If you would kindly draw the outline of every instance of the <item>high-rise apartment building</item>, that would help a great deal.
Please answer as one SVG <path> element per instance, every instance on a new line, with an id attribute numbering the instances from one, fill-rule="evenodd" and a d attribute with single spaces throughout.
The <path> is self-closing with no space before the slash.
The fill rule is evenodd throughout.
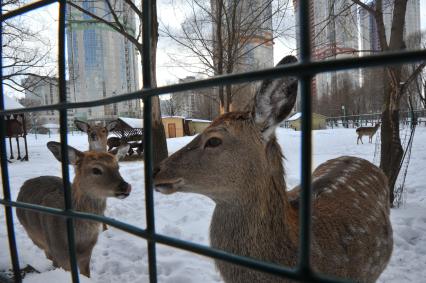
<path id="1" fill-rule="evenodd" d="M 355 6 L 351 0 L 318 0 L 314 1 L 310 1 L 311 46 L 312 60 L 327 60 L 348 57 L 358 57 L 358 34 L 357 25 L 358 21 L 356 4 Z M 344 85 L 344 81 L 348 82 L 348 77 L 350 78 L 359 77 L 358 72 L 353 70 L 346 70 L 348 71 L 330 72 L 316 75 L 312 83 L 312 91 L 315 96 L 319 98 L 325 95 L 335 92 Z M 293 0 L 296 16 L 298 13 L 298 0 Z M 349 80 L 353 87 L 358 86 L 358 79 Z M 298 40 L 299 34 L 295 33 Z"/>
<path id="2" fill-rule="evenodd" d="M 376 52 L 381 51 L 376 22 L 372 14 L 365 9 L 359 8 L 360 30 L 360 35 L 361 51 L 362 49 L 361 55 L 368 55 Z M 407 49 L 416 49 L 420 47 L 420 37 L 415 36 L 420 32 L 420 0 L 408 0 L 407 5 L 405 18 L 404 37 Z M 383 0 L 383 17 L 387 42 L 389 42 L 391 30 L 394 1 L 388 0 Z M 366 3 L 371 7 L 375 7 L 376 0 Z"/>
<path id="3" fill-rule="evenodd" d="M 231 15 L 236 11 L 235 19 L 234 20 L 235 24 L 230 28 L 230 21 L 224 16 L 222 25 L 224 37 L 224 42 L 234 39 L 233 46 L 232 55 L 228 57 L 233 61 L 234 65 L 233 72 L 244 72 L 273 67 L 274 62 L 273 57 L 272 9 L 272 1 L 255 0 L 233 1 L 227 0 L 224 5 L 227 10 L 224 14 Z M 255 84 L 248 84 L 244 86 L 239 85 L 232 88 L 232 110 L 244 110 L 252 100 L 255 92 Z M 216 8 L 216 1 L 211 1 L 213 12 Z M 224 53 L 229 55 L 229 49 L 225 48 Z M 213 44 L 217 44 L 214 37 Z M 216 24 L 213 29 L 217 29 Z M 214 45 L 213 49 L 218 49 Z M 230 35 L 228 31 L 232 31 Z"/>
<path id="4" fill-rule="evenodd" d="M 138 90 L 139 86 L 138 67 L 135 47 L 127 39 L 104 24 L 94 20 L 89 16 L 70 6 L 68 12 L 67 36 L 69 71 L 69 84 L 72 100 L 76 102 L 100 99 Z M 119 116 L 134 117 L 141 117 L 141 106 L 139 100 L 135 100 L 84 109 L 76 109 L 75 118 L 92 121 L 101 121 L 115 119 Z M 136 30 L 134 14 L 124 1 L 116 1 L 115 9 L 126 24 L 127 33 Z M 86 10 L 108 20 L 112 20 L 112 15 L 106 12 L 108 8 L 105 1 L 97 1 L 83 0 L 80 5 Z"/>

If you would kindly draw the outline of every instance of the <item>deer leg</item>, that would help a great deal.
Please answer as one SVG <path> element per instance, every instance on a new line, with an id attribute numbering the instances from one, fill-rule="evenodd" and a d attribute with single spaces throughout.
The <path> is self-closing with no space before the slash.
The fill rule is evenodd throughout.
<path id="1" fill-rule="evenodd" d="M 20 138 L 16 137 L 16 141 L 17 145 L 18 155 L 17 160 L 21 160 L 20 151 L 19 139 Z"/>
<path id="2" fill-rule="evenodd" d="M 10 151 L 10 158 L 8 159 L 14 159 L 12 146 L 11 142 L 12 144 L 11 137 L 9 137 L 9 141 Z"/>
<path id="3" fill-rule="evenodd" d="M 24 156 L 23 160 L 27 161 L 29 160 L 28 156 L 28 152 L 27 139 L 25 134 L 24 138 L 25 152 L 25 158 Z"/>
<path id="4" fill-rule="evenodd" d="M 108 230 L 108 226 L 104 223 L 103 224 L 103 231 L 104 231 Z"/>

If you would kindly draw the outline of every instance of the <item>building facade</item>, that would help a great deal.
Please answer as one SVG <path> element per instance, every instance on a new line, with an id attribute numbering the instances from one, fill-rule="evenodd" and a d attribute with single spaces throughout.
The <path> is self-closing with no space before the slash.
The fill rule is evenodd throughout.
<path id="1" fill-rule="evenodd" d="M 219 106 L 216 98 L 215 97 L 215 88 L 209 88 L 207 89 L 202 89 L 192 90 L 170 94 L 170 100 L 164 101 L 162 103 L 162 114 L 172 116 L 181 116 L 187 118 L 213 120 L 219 113 Z M 196 80 L 195 76 L 190 76 L 179 80 L 179 83 L 184 83 Z"/>
<path id="2" fill-rule="evenodd" d="M 318 0 L 310 2 L 311 45 L 312 59 L 319 61 L 336 59 L 341 58 L 353 58 L 358 57 L 358 52 L 359 47 L 358 40 L 358 32 L 357 28 L 358 23 L 357 8 L 350 0 Z M 312 82 L 312 92 L 314 97 L 318 100 L 325 96 L 338 91 L 343 87 L 348 85 L 348 80 L 351 88 L 359 87 L 359 72 L 355 70 L 345 70 L 345 71 L 321 73 L 315 76 Z M 296 15 L 298 15 L 299 9 L 299 0 L 293 0 Z M 300 35 L 296 32 L 297 43 Z"/>
<path id="3" fill-rule="evenodd" d="M 224 73 L 228 73 L 225 68 L 232 67 L 232 73 L 246 72 L 260 69 L 273 67 L 273 44 L 272 21 L 272 1 L 254 0 L 235 1 L 225 0 L 224 4 L 228 17 L 223 16 L 223 21 L 222 25 L 223 31 L 223 42 L 231 41 L 232 47 L 230 53 L 227 45 L 223 48 L 225 67 Z M 245 110 L 251 102 L 254 96 L 257 84 L 252 83 L 232 87 L 232 98 L 231 111 Z M 216 50 L 220 47 L 214 45 L 218 44 L 215 36 L 213 36 L 213 49 Z M 213 34 L 215 35 L 217 31 L 217 23 L 213 20 Z M 213 14 L 215 14 L 216 6 L 216 1 L 211 1 L 212 5 Z M 233 19 L 233 25 L 229 20 L 231 14 Z"/>
<path id="4" fill-rule="evenodd" d="M 361 51 L 362 49 L 361 55 L 367 55 L 381 51 L 376 22 L 372 14 L 365 10 L 366 9 L 359 8 L 360 28 L 360 37 Z M 421 23 L 420 18 L 420 0 L 408 0 L 407 5 L 405 18 L 404 37 L 407 49 L 416 49 L 420 48 L 420 37 L 416 36 L 420 31 L 420 27 Z M 391 30 L 393 10 L 393 1 L 389 0 L 383 0 L 383 17 L 387 42 L 389 42 Z M 375 7 L 375 1 L 371 1 L 366 4 L 371 7 Z"/>
<path id="5" fill-rule="evenodd" d="M 89 16 L 70 6 L 68 12 L 67 36 L 69 71 L 69 84 L 72 100 L 78 102 L 82 101 L 95 100 L 138 90 L 139 84 L 138 63 L 134 46 L 125 37 L 103 24 L 94 20 Z M 140 101 L 134 100 L 108 105 L 75 110 L 75 118 L 92 121 L 101 121 L 115 119 L 119 116 L 138 117 L 142 116 Z M 85 0 L 81 2 L 81 7 L 88 11 L 108 20 L 112 20 L 112 15 L 107 13 L 108 9 L 105 1 L 93 1 Z M 117 1 L 115 7 L 120 17 L 124 17 L 123 21 L 127 23 L 126 32 L 135 32 L 135 18 L 134 14 L 124 1 Z"/>
<path id="6" fill-rule="evenodd" d="M 58 78 L 52 77 L 44 77 L 29 75 L 21 82 L 25 89 L 24 94 L 24 98 L 20 99 L 20 103 L 26 107 L 50 105 L 59 103 L 59 83 Z M 55 110 L 47 110 L 28 113 L 28 118 L 29 128 L 38 128 L 45 124 L 54 124 L 59 126 L 59 112 Z M 73 126 L 74 114 L 75 109 L 68 109 L 68 127 Z M 67 89 L 67 99 L 70 100 L 71 96 L 68 86 Z"/>

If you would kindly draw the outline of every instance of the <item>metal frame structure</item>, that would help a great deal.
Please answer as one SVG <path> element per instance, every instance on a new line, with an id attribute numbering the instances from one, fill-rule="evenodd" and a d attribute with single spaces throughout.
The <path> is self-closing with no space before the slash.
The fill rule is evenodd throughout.
<path id="1" fill-rule="evenodd" d="M 336 279 L 323 277 L 312 270 L 310 259 L 311 223 L 311 197 L 310 193 L 312 160 L 311 109 L 311 79 L 317 73 L 364 67 L 405 63 L 426 60 L 426 50 L 408 51 L 368 56 L 354 59 L 342 59 L 317 62 L 311 61 L 310 47 L 309 0 L 300 1 L 299 11 L 300 57 L 297 64 L 283 66 L 245 73 L 220 76 L 208 79 L 161 87 L 152 87 L 151 82 L 150 38 L 151 12 L 151 0 L 143 0 L 143 39 L 144 45 L 143 56 L 143 90 L 94 101 L 71 103 L 66 101 L 65 60 L 65 30 L 66 0 L 42 0 L 1 15 L 1 26 L 4 21 L 33 10 L 57 2 L 59 3 L 59 65 L 59 90 L 60 102 L 53 105 L 31 107 L 23 109 L 4 110 L 4 101 L 0 98 L 0 135 L 1 169 L 4 197 L 0 200 L 0 204 L 4 206 L 9 242 L 9 246 L 15 282 L 22 282 L 21 277 L 13 221 L 12 208 L 17 207 L 63 217 L 66 218 L 72 279 L 74 283 L 79 282 L 78 268 L 76 262 L 73 222 L 74 218 L 88 219 L 104 223 L 147 240 L 150 282 L 157 282 L 156 244 L 162 244 L 269 273 L 295 280 L 306 282 L 343 282 Z M 298 266 L 294 269 L 228 253 L 223 251 L 158 234 L 155 229 L 154 205 L 153 198 L 151 100 L 151 96 L 220 85 L 247 82 L 268 78 L 272 79 L 287 75 L 298 76 L 300 80 L 302 110 L 301 184 L 302 188 L 301 198 L 299 258 Z M 142 228 L 102 216 L 79 212 L 72 209 L 66 151 L 67 143 L 67 109 L 97 106 L 124 101 L 130 99 L 142 99 L 144 103 L 144 112 L 145 190 L 147 226 Z M 64 196 L 65 206 L 63 210 L 14 201 L 11 199 L 6 151 L 4 135 L 5 131 L 4 117 L 10 113 L 55 110 L 60 111 L 61 142 L 62 146 L 61 151 L 63 157 L 62 170 L 65 192 Z M 3 85 L 0 90 L 3 96 Z"/>

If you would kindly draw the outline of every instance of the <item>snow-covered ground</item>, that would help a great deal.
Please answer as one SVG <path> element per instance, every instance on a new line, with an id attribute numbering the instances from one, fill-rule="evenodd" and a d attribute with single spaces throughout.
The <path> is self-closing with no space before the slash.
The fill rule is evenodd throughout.
<path id="1" fill-rule="evenodd" d="M 426 274 L 426 179 L 426 127 L 418 127 L 415 137 L 411 161 L 406 182 L 408 190 L 405 206 L 391 211 L 395 244 L 392 259 L 379 281 L 384 282 L 425 282 Z M 111 227 L 106 231 L 100 234 L 98 242 L 94 249 L 91 264 L 92 278 L 82 282 L 148 282 L 147 255 L 146 244 L 144 240 Z M 155 210 L 156 228 L 159 233 L 201 244 L 208 245 L 208 229 L 214 205 L 212 201 L 199 195 L 179 194 L 168 196 L 155 193 Z M 211 259 L 157 244 L 158 281 L 178 283 L 221 282 L 221 278 Z M 16 199 L 20 187 L 25 180 L 42 175 L 53 175 L 60 176 L 60 164 L 47 149 L 45 145 L 49 140 L 59 140 L 58 136 L 49 137 L 41 135 L 36 137 L 29 135 L 30 162 L 15 161 L 9 167 L 12 198 Z M 132 194 L 124 200 L 108 199 L 107 216 L 145 228 L 145 216 L 143 162 L 137 162 L 122 162 L 120 170 L 123 176 L 133 187 Z M 358 156 L 372 161 L 374 152 L 374 144 L 356 145 L 356 136 L 353 128 L 313 131 L 314 143 L 314 167 L 327 160 L 342 155 Z M 71 276 L 62 270 L 54 270 L 50 261 L 45 258 L 44 253 L 33 244 L 15 217 L 15 228 L 20 262 L 22 267 L 29 264 L 42 273 L 27 275 L 24 282 L 66 282 Z M 285 164 L 289 189 L 300 182 L 300 132 L 278 128 L 277 135 L 286 157 Z M 0 208 L 0 272 L 11 268 L 4 214 L 4 210 Z M 87 140 L 85 135 L 75 134 L 69 136 L 69 144 L 81 150 L 87 150 Z M 190 141 L 193 137 L 168 139 L 169 152 L 173 153 Z"/>

